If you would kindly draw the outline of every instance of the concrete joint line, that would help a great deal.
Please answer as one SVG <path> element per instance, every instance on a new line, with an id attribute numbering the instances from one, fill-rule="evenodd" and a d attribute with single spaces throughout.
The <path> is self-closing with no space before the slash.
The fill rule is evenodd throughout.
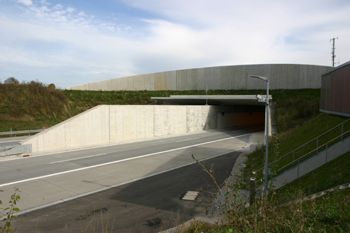
<path id="1" fill-rule="evenodd" d="M 23 180 L 16 181 L 4 184 L 1 184 L 0 187 L 2 187 L 20 183 L 36 180 L 55 176 L 70 173 L 89 169 L 108 165 L 122 162 L 129 161 L 141 158 L 149 157 L 150 156 L 168 152 L 184 149 L 197 146 L 211 143 L 240 137 L 249 135 L 251 134 L 243 134 L 245 135 L 240 135 L 238 136 L 221 139 L 203 143 L 196 144 L 179 148 L 148 154 L 134 157 L 115 161 L 106 163 L 99 164 L 91 166 L 80 168 L 62 172 L 47 175 L 43 176 L 36 177 Z M 232 150 L 235 151 L 237 150 Z"/>

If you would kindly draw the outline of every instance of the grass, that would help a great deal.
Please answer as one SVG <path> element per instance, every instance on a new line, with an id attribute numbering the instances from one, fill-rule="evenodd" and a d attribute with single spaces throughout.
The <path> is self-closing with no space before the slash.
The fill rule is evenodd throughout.
<path id="1" fill-rule="evenodd" d="M 350 188 L 342 190 L 338 190 L 316 199 L 307 201 L 300 201 L 291 205 L 283 206 L 280 204 L 293 200 L 325 190 L 350 181 L 350 151 L 334 160 L 310 173 L 274 192 L 266 198 L 258 199 L 256 203 L 247 209 L 237 207 L 226 212 L 227 223 L 223 225 L 212 225 L 200 222 L 193 224 L 189 230 L 180 231 L 189 233 L 200 232 L 224 233 L 233 232 L 350 232 Z"/>
<path id="2" fill-rule="evenodd" d="M 201 223 L 194 225 L 188 232 L 296 232 L 344 232 L 349 231 L 350 213 L 349 203 L 350 197 L 350 190 L 345 190 L 333 193 L 323 198 L 312 201 L 298 203 L 287 207 L 275 208 L 282 202 L 325 189 L 345 181 L 349 181 L 349 152 L 317 170 L 286 186 L 269 197 L 260 199 L 251 207 L 245 210 L 236 206 L 227 212 L 228 223 L 223 226 L 212 226 Z M 164 97 L 172 95 L 204 95 L 206 91 L 88 91 L 56 90 L 38 82 L 30 82 L 19 84 L 0 84 L 0 131 L 35 129 L 49 127 L 99 104 L 154 104 L 150 97 Z M 345 120 L 344 118 L 325 114 L 319 114 L 320 89 L 304 89 L 302 90 L 270 90 L 273 99 L 275 126 L 278 133 L 276 138 L 271 138 L 269 158 L 271 162 L 284 154 L 301 145 Z M 264 166 L 264 148 L 260 148 L 249 156 L 246 171 L 252 171 Z M 248 95 L 265 94 L 265 90 L 210 90 L 207 95 Z M 321 137 L 319 143 L 325 142 L 338 133 L 340 129 L 338 128 Z M 295 153 L 299 156 L 315 147 L 314 142 Z M 279 163 L 280 168 L 285 164 Z"/>
<path id="3" fill-rule="evenodd" d="M 12 127 L 12 131 L 38 129 L 46 128 L 56 124 L 68 118 L 76 113 L 70 104 L 63 91 L 51 88 L 50 88 L 42 83 L 35 81 L 25 82 L 19 84 L 0 84 L 0 131 L 5 132 L 9 131 Z"/>
<path id="4" fill-rule="evenodd" d="M 12 130 L 26 130 L 47 128 L 100 104 L 121 105 L 142 105 L 153 104 L 156 102 L 150 97 L 167 97 L 171 95 L 205 95 L 207 91 L 201 90 L 179 91 L 94 91 L 62 90 L 50 88 L 46 85 L 37 81 L 17 84 L 0 84 L 0 132 L 4 132 Z M 275 107 L 275 111 L 282 116 L 275 120 L 278 131 L 283 131 L 303 124 L 304 119 L 309 119 L 318 114 L 318 110 L 320 93 L 320 89 L 304 89 L 300 90 L 271 90 Z M 248 95 L 265 94 L 265 90 L 208 90 L 207 95 Z M 299 114 L 299 109 L 309 109 L 306 114 Z"/>
<path id="5" fill-rule="evenodd" d="M 306 159 L 316 153 L 315 149 L 317 146 L 317 140 L 312 141 L 306 145 L 299 149 L 295 150 L 295 153 L 291 152 L 295 149 L 303 145 L 307 142 L 317 137 L 321 134 L 344 122 L 347 118 L 331 115 L 321 113 L 312 119 L 310 120 L 306 120 L 303 127 L 298 126 L 285 132 L 282 132 L 275 137 L 270 139 L 269 146 L 269 164 L 275 161 L 273 169 L 276 173 L 282 172 L 292 166 L 291 162 L 295 159 L 301 158 L 301 161 Z M 265 161 L 264 162 L 265 154 L 265 147 L 261 147 L 252 153 L 248 155 L 248 159 L 246 171 L 249 173 L 256 171 L 264 167 Z M 319 138 L 319 146 L 325 145 L 318 149 L 320 151 L 326 148 L 325 143 L 337 136 L 341 134 L 341 127 L 337 127 Z M 344 131 L 350 130 L 350 120 L 345 124 Z M 258 178 L 263 177 L 262 171 L 257 174 Z M 307 156 L 303 156 L 311 151 L 314 151 Z M 285 157 L 278 161 L 283 156 L 287 154 L 290 153 Z M 279 169 L 287 165 L 289 165 L 283 169 Z"/>
<path id="6" fill-rule="evenodd" d="M 284 202 L 292 200 L 295 195 L 300 192 L 307 196 L 345 183 L 350 182 L 350 152 L 349 152 L 341 156 L 308 174 L 292 182 L 276 191 L 281 198 L 279 199 Z"/>

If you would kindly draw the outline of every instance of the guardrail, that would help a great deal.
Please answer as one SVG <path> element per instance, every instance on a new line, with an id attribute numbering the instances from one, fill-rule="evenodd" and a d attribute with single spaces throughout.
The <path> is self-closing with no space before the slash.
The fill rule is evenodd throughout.
<path id="1" fill-rule="evenodd" d="M 26 134 L 30 135 L 32 133 L 36 133 L 46 130 L 44 129 L 32 130 L 16 131 L 12 131 L 12 128 L 11 131 L 7 132 L 0 132 L 0 136 L 5 135 L 11 135 L 11 137 L 14 135 L 22 134 Z"/>
<path id="2" fill-rule="evenodd" d="M 291 151 L 275 160 L 268 165 L 269 169 L 269 175 L 271 175 L 271 172 L 278 174 L 292 167 L 297 166 L 303 161 L 318 154 L 322 151 L 326 150 L 327 151 L 329 147 L 338 142 L 342 141 L 346 138 L 350 136 L 350 118 L 342 123 L 321 134 L 317 137 L 311 140 Z M 256 171 L 256 176 L 259 177 L 264 176 L 264 166 Z"/>

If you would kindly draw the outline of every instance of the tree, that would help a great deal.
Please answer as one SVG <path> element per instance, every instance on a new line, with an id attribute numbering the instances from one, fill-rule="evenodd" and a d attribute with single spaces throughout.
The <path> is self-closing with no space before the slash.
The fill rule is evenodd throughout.
<path id="1" fill-rule="evenodd" d="M 19 84 L 19 82 L 16 78 L 12 77 L 10 77 L 4 81 L 4 84 Z"/>

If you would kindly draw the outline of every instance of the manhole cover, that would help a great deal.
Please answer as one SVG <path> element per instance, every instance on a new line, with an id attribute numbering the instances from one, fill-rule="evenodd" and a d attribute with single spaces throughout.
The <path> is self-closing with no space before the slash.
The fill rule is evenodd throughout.
<path id="1" fill-rule="evenodd" d="M 194 201 L 197 197 L 198 197 L 199 193 L 198 191 L 187 191 L 183 197 L 182 196 L 182 200 Z"/>

